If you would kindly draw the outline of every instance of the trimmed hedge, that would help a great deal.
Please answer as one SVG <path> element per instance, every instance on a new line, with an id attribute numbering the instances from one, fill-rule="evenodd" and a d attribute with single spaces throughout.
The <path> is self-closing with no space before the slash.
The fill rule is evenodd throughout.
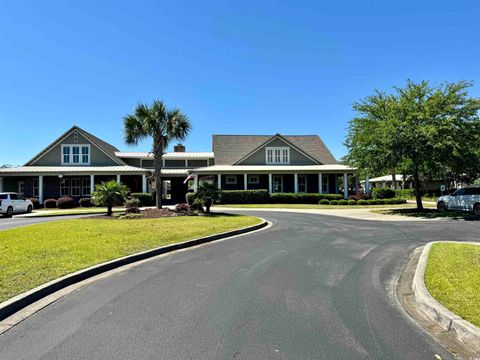
<path id="1" fill-rule="evenodd" d="M 74 201 L 71 197 L 60 197 L 56 202 L 56 204 L 57 208 L 62 209 L 67 209 L 72 208 L 75 206 Z"/>
<path id="2" fill-rule="evenodd" d="M 388 188 L 384 187 L 386 188 L 373 188 L 372 191 L 372 195 L 373 199 L 384 199 L 395 198 L 396 194 L 395 190 L 390 188 Z"/>
<path id="3" fill-rule="evenodd" d="M 348 200 L 347 200 L 341 199 L 343 200 L 338 200 L 338 205 L 348 205 Z"/>
<path id="4" fill-rule="evenodd" d="M 329 205 L 338 205 L 338 200 L 331 200 L 329 203 Z"/>
<path id="5" fill-rule="evenodd" d="M 220 201 L 221 204 L 245 204 L 266 203 L 271 202 L 271 195 L 269 195 L 268 190 L 226 190 L 221 192 Z"/>
<path id="6" fill-rule="evenodd" d="M 41 205 L 38 198 L 29 198 L 27 199 L 31 201 L 33 205 L 33 209 L 40 209 L 41 207 Z"/>
<path id="7" fill-rule="evenodd" d="M 132 193 L 130 197 L 135 198 L 139 200 L 140 202 L 140 206 L 151 206 L 155 205 L 155 199 L 152 193 Z"/>
<path id="8" fill-rule="evenodd" d="M 324 199 L 329 200 L 340 200 L 344 197 L 340 194 L 331 194 L 309 193 L 271 193 L 270 196 L 270 203 L 281 203 L 290 204 L 294 203 L 299 204 L 318 204 L 320 200 Z"/>
<path id="9" fill-rule="evenodd" d="M 81 198 L 79 201 L 79 205 L 84 208 L 87 207 L 92 207 L 95 205 L 92 202 L 90 198 Z"/>
<path id="10" fill-rule="evenodd" d="M 330 201 L 326 199 L 321 199 L 319 202 L 319 204 L 324 205 L 328 205 Z"/>
<path id="11" fill-rule="evenodd" d="M 56 208 L 57 206 L 56 201 L 58 200 L 54 199 L 47 199 L 45 200 L 44 201 L 44 207 L 47 208 Z"/>
<path id="12" fill-rule="evenodd" d="M 415 197 L 415 190 L 413 189 L 399 189 L 395 190 L 395 197 L 398 198 L 411 198 Z"/>
<path id="13" fill-rule="evenodd" d="M 361 199 L 357 201 L 357 205 L 368 205 L 368 200 L 365 200 Z"/>
<path id="14" fill-rule="evenodd" d="M 348 200 L 348 205 L 357 205 L 357 201 L 355 200 Z"/>

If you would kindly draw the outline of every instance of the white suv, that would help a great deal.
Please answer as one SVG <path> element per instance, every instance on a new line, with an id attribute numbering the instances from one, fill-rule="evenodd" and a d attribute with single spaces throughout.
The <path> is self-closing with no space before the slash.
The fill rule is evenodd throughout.
<path id="1" fill-rule="evenodd" d="M 454 210 L 463 211 L 473 211 L 475 215 L 480 216 L 480 187 L 472 187 L 468 188 L 464 188 L 456 190 L 453 194 L 439 197 L 437 200 L 437 209 L 440 211 Z"/>
<path id="2" fill-rule="evenodd" d="M 10 192 L 6 193 L 0 193 L 0 214 L 2 214 L 6 217 L 11 217 L 15 213 L 20 213 L 25 212 L 30 213 L 33 208 L 33 203 L 18 193 L 13 193 Z"/>

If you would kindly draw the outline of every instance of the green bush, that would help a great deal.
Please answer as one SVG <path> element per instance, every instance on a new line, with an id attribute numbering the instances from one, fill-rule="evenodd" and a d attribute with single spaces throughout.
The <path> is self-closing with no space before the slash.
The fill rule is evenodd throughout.
<path id="1" fill-rule="evenodd" d="M 225 190 L 221 192 L 220 199 L 220 204 L 256 204 L 267 203 L 271 200 L 268 191 L 269 190 Z M 189 201 L 187 197 L 187 202 Z"/>
<path id="2" fill-rule="evenodd" d="M 62 197 L 57 200 L 56 203 L 56 207 L 60 209 L 69 209 L 74 207 L 75 206 L 74 201 L 71 197 L 69 197 L 65 196 L 67 197 Z"/>
<path id="3" fill-rule="evenodd" d="M 330 200 L 329 205 L 338 205 L 338 200 Z"/>
<path id="4" fill-rule="evenodd" d="M 373 188 L 372 191 L 372 195 L 373 199 L 383 199 L 394 198 L 396 195 L 395 190 L 390 188 Z"/>
<path id="5" fill-rule="evenodd" d="M 40 209 L 41 207 L 40 203 L 38 198 L 30 198 L 28 200 L 32 201 L 33 209 Z"/>
<path id="6" fill-rule="evenodd" d="M 357 205 L 368 205 L 368 200 L 365 200 L 361 199 L 357 201 Z"/>
<path id="7" fill-rule="evenodd" d="M 327 205 L 331 202 L 329 200 L 325 199 L 321 199 L 319 202 L 319 204 L 323 205 Z"/>
<path id="8" fill-rule="evenodd" d="M 340 200 L 344 197 L 340 194 L 331 194 L 309 193 L 271 193 L 270 196 L 270 203 L 287 204 L 318 204 L 320 200 L 324 199 L 329 200 Z"/>
<path id="9" fill-rule="evenodd" d="M 397 189 L 399 190 L 395 190 L 395 197 L 398 198 L 405 198 L 407 199 L 416 197 L 415 196 L 415 190 L 413 189 Z"/>
<path id="10" fill-rule="evenodd" d="M 152 193 L 132 193 L 130 197 L 135 198 L 139 200 L 140 202 L 140 206 L 151 206 L 155 205 L 155 199 Z"/>
<path id="11" fill-rule="evenodd" d="M 376 199 L 369 199 L 371 200 L 367 200 L 367 205 L 377 205 L 378 203 Z"/>
<path id="12" fill-rule="evenodd" d="M 196 197 L 196 193 L 190 192 L 186 194 L 186 201 L 188 205 L 192 205 L 194 202 Z"/>
<path id="13" fill-rule="evenodd" d="M 56 203 L 56 199 L 48 199 L 44 200 L 44 207 L 47 208 L 55 208 L 57 207 Z"/>
<path id="14" fill-rule="evenodd" d="M 388 199 L 376 199 L 377 203 L 377 205 L 383 205 L 387 203 L 385 201 Z"/>
<path id="15" fill-rule="evenodd" d="M 357 205 L 357 201 L 355 200 L 348 200 L 348 205 Z"/>
<path id="16" fill-rule="evenodd" d="M 348 205 L 348 200 L 347 200 L 341 199 L 343 200 L 338 200 L 338 205 Z"/>

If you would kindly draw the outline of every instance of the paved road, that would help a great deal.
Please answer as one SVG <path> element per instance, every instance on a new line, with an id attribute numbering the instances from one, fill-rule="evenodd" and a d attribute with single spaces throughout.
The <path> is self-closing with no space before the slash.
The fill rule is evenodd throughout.
<path id="1" fill-rule="evenodd" d="M 63 220 L 78 218 L 91 216 L 93 215 L 67 215 L 63 216 L 41 217 L 19 217 L 7 218 L 0 216 L 0 230 L 4 230 L 19 227 L 40 223 L 56 221 Z"/>
<path id="2" fill-rule="evenodd" d="M 275 224 L 268 230 L 170 255 L 90 284 L 56 302 L 0 336 L 0 359 L 259 359 L 434 359 L 434 354 L 441 354 L 444 360 L 453 358 L 406 316 L 395 302 L 393 282 L 411 250 L 427 241 L 445 239 L 478 240 L 478 222 L 455 221 L 422 223 L 400 223 L 363 221 L 318 215 L 257 212 Z"/>

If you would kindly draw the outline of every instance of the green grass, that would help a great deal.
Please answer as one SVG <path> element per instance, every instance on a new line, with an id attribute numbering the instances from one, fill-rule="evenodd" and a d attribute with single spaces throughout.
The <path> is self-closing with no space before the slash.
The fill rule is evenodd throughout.
<path id="1" fill-rule="evenodd" d="M 467 244 L 438 243 L 433 245 L 430 251 L 426 269 L 425 279 L 426 285 L 432 296 L 450 310 L 477 326 L 480 326 L 480 246 Z"/>
<path id="2" fill-rule="evenodd" d="M 299 209 L 350 209 L 373 208 L 408 208 L 416 206 L 413 204 L 405 203 L 407 204 L 383 205 L 331 205 L 309 204 L 242 204 L 220 205 L 216 205 L 217 207 L 234 208 L 268 208 Z"/>
<path id="3" fill-rule="evenodd" d="M 452 211 L 440 212 L 433 208 L 426 208 L 420 211 L 415 208 L 410 209 L 396 209 L 374 210 L 370 212 L 377 213 L 388 215 L 399 215 L 408 217 L 412 217 L 428 219 L 443 218 L 448 218 L 456 220 L 466 219 L 471 220 L 479 220 L 473 214 L 469 212 L 457 211 Z"/>
<path id="4" fill-rule="evenodd" d="M 75 208 L 73 209 L 42 209 L 36 210 L 28 217 L 39 217 L 54 216 L 71 215 L 102 214 L 107 212 L 107 208 Z M 114 208 L 112 212 L 125 212 L 125 208 Z"/>
<path id="5" fill-rule="evenodd" d="M 65 220 L 0 231 L 0 302 L 39 285 L 77 270 L 120 257 L 153 248 L 256 224 L 262 221 L 256 217 L 236 215 L 217 215 L 213 216 L 180 217 L 153 219 L 119 220 L 85 219 Z"/>

